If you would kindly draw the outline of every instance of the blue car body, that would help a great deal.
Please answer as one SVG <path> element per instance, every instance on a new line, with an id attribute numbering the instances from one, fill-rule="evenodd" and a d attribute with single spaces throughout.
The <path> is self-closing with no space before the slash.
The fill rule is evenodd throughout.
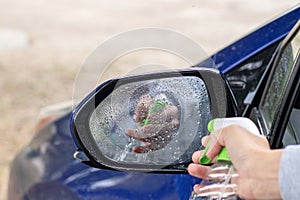
<path id="1" fill-rule="evenodd" d="M 26 200 L 37 199 L 122 199 L 188 199 L 191 193 L 193 185 L 201 181 L 187 174 L 170 174 L 138 173 L 122 172 L 105 169 L 98 169 L 90 167 L 73 158 L 73 154 L 77 149 L 72 137 L 69 125 L 70 121 L 71 111 L 69 113 L 57 119 L 42 129 L 31 142 L 31 143 L 22 150 L 11 164 L 11 170 L 9 182 L 8 199 L 13 200 L 22 199 Z M 225 75 L 242 63 L 258 54 L 274 44 L 280 42 L 289 32 L 294 25 L 300 18 L 300 6 L 297 6 L 288 12 L 234 43 L 211 56 L 219 70 Z M 210 64 L 206 61 L 199 63 L 199 66 L 205 66 Z"/>

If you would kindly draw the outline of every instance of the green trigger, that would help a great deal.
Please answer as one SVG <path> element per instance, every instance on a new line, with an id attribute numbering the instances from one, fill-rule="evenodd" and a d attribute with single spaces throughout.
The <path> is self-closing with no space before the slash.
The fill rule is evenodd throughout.
<path id="1" fill-rule="evenodd" d="M 222 147 L 217 157 L 217 161 L 231 161 L 230 157 L 229 156 L 226 148 L 224 147 Z M 209 164 L 212 160 L 212 159 L 207 157 L 206 154 L 210 145 L 210 143 L 209 141 L 205 148 L 203 154 L 200 156 L 199 161 L 200 164 Z M 215 131 L 214 130 L 214 120 L 211 120 L 208 124 L 208 126 L 207 127 L 209 132 Z"/>

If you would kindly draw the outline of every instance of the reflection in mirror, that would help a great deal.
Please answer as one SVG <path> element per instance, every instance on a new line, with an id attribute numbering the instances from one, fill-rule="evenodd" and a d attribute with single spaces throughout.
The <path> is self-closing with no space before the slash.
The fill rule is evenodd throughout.
<path id="1" fill-rule="evenodd" d="M 164 78 L 126 83 L 118 83 L 113 92 L 100 103 L 90 117 L 89 125 L 94 141 L 104 156 L 114 161 L 125 163 L 154 164 L 173 164 L 186 162 L 190 161 L 193 152 L 199 149 L 201 138 L 208 133 L 206 126 L 211 119 L 210 106 L 210 101 L 206 87 L 202 79 L 195 76 L 179 76 L 181 77 Z"/>

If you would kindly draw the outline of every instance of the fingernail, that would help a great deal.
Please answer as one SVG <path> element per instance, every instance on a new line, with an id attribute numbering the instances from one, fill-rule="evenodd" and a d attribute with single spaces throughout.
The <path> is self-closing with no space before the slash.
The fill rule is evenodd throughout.
<path id="1" fill-rule="evenodd" d="M 210 143 L 208 143 L 204 150 L 202 155 L 200 156 L 199 161 L 200 164 L 209 164 L 211 162 L 211 158 L 206 155 L 208 155 L 208 151 L 210 147 Z"/>
<path id="2" fill-rule="evenodd" d="M 200 189 L 200 185 L 199 184 L 195 184 L 193 187 L 193 188 L 194 191 L 198 191 Z"/>

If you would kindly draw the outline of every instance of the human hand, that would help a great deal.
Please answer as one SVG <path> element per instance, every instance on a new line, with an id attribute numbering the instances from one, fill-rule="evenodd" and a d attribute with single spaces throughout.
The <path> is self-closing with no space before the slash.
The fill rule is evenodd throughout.
<path id="1" fill-rule="evenodd" d="M 156 106 L 158 107 L 153 107 L 155 101 L 150 95 L 145 95 L 140 98 L 138 102 L 135 110 L 135 114 L 134 118 L 135 122 L 139 123 L 138 129 L 129 129 L 125 132 L 127 136 L 146 143 L 145 145 L 139 146 L 134 146 L 132 149 L 133 152 L 138 153 L 146 153 L 152 150 L 157 150 L 162 148 L 168 144 L 171 140 L 175 130 L 177 129 L 179 124 L 178 117 L 178 108 L 175 106 L 169 105 L 161 101 L 161 105 Z"/>
<path id="2" fill-rule="evenodd" d="M 236 170 L 239 175 L 238 179 L 234 180 L 238 186 L 238 194 L 241 198 L 250 199 L 281 199 L 280 193 L 278 177 L 280 161 L 282 150 L 270 150 L 268 142 L 265 137 L 254 135 L 245 129 L 237 125 L 233 125 L 214 131 L 210 135 L 203 138 L 202 143 L 205 147 L 210 140 L 210 146 L 205 156 L 214 160 L 223 146 L 226 146 L 227 151 Z M 203 152 L 204 151 L 198 151 L 193 154 L 192 159 L 194 163 L 190 164 L 188 168 L 189 173 L 194 176 L 205 179 L 207 179 L 210 170 L 210 166 L 204 166 L 199 164 L 199 159 Z M 199 194 L 200 185 L 194 185 L 194 191 Z"/>

